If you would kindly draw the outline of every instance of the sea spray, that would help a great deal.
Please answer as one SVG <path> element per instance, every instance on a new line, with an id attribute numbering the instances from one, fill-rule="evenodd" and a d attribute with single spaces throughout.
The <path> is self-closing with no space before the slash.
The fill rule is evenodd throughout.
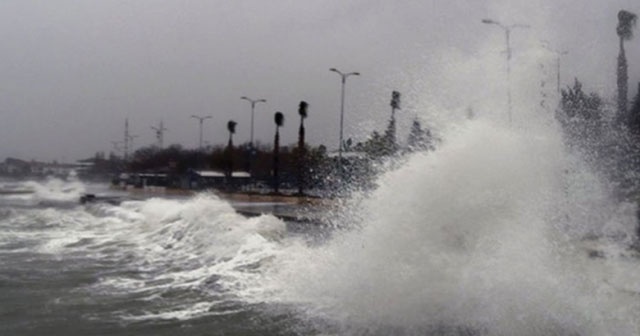
<path id="1" fill-rule="evenodd" d="M 33 190 L 37 200 L 42 201 L 62 201 L 77 202 L 79 198 L 85 191 L 85 186 L 82 182 L 75 180 L 67 181 L 56 178 L 49 178 L 41 183 L 30 181 L 24 183 L 26 187 Z"/>
<path id="2" fill-rule="evenodd" d="M 308 315 L 330 320 L 358 334 L 366 330 L 375 334 L 392 330 L 410 334 L 444 330 L 493 335 L 617 335 L 638 333 L 638 320 L 633 316 L 639 305 L 607 278 L 611 270 L 628 267 L 619 264 L 619 253 L 610 251 L 605 259 L 593 259 L 581 245 L 589 232 L 610 237 L 628 237 L 633 220 L 604 194 L 588 197 L 571 195 L 572 191 L 580 189 L 575 182 L 599 180 L 579 160 L 567 154 L 558 133 L 544 128 L 520 130 L 483 120 L 475 120 L 452 129 L 436 152 L 415 154 L 401 167 L 382 176 L 377 190 L 359 205 L 360 223 L 356 228 L 344 231 L 321 247 L 293 250 L 281 255 L 279 269 L 273 272 L 273 287 L 281 286 L 280 300 L 298 304 Z M 618 252 L 625 251 L 627 239 L 611 238 L 609 247 Z"/>

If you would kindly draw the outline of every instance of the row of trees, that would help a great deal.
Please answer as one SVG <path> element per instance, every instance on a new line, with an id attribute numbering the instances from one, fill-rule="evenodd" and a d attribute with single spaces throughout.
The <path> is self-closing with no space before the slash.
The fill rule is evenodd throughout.
<path id="1" fill-rule="evenodd" d="M 306 152 L 305 135 L 304 120 L 307 116 L 308 103 L 301 100 L 298 111 L 300 118 L 299 137 L 297 151 L 294 155 L 296 159 L 296 163 L 298 167 L 297 172 L 297 177 L 298 193 L 302 195 L 305 184 L 305 175 L 304 168 L 306 165 Z M 272 171 L 274 192 L 279 193 L 280 179 L 279 173 L 280 165 L 280 139 L 279 130 L 284 124 L 284 117 L 283 113 L 278 111 L 274 115 L 274 120 L 276 128 L 274 140 L 273 153 L 273 162 Z M 229 132 L 229 139 L 228 144 L 225 150 L 225 174 L 229 180 L 232 176 L 234 162 L 233 157 L 234 146 L 233 145 L 233 135 L 235 131 L 236 122 L 232 120 L 227 123 L 227 128 Z M 252 148 L 249 148 L 249 170 L 251 170 L 253 155 Z"/>
<path id="2" fill-rule="evenodd" d="M 120 171 L 165 173 L 177 176 L 183 175 L 190 170 L 210 169 L 224 172 L 226 177 L 231 179 L 233 171 L 250 171 L 253 182 L 260 181 L 271 183 L 274 192 L 278 192 L 282 183 L 289 188 L 295 187 L 300 194 L 311 188 L 335 189 L 337 183 L 348 183 L 352 185 L 363 186 L 370 185 L 375 173 L 374 164 L 386 158 L 411 151 L 433 149 L 433 142 L 430 130 L 422 127 L 420 121 L 414 119 L 407 141 L 407 147 L 401 148 L 396 141 L 396 113 L 400 108 L 400 93 L 393 90 L 391 100 L 391 114 L 386 131 L 382 135 L 375 130 L 366 141 L 353 144 L 351 138 L 342 145 L 344 151 L 358 153 L 342 162 L 343 171 L 337 172 L 337 158 L 329 153 L 324 145 L 313 147 L 306 143 L 305 134 L 305 121 L 308 116 L 309 103 L 301 101 L 298 106 L 299 124 L 297 145 L 280 146 L 280 128 L 284 126 L 285 119 L 281 111 L 274 114 L 275 129 L 273 146 L 262 143 L 253 144 L 249 142 L 236 146 L 233 139 L 237 123 L 231 119 L 227 124 L 228 138 L 227 146 L 217 146 L 204 149 L 186 149 L 179 145 L 172 145 L 166 148 L 152 146 L 140 148 L 126 160 L 111 155 L 109 160 L 96 156 L 95 162 L 108 163 L 110 167 Z"/>

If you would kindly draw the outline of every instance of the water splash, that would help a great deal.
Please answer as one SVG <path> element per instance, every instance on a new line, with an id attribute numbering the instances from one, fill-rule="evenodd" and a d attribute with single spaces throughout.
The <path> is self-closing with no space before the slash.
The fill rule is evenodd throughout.
<path id="1" fill-rule="evenodd" d="M 482 120 L 465 123 L 449 131 L 442 145 L 436 152 L 412 156 L 405 165 L 384 175 L 379 182 L 380 187 L 357 208 L 363 223 L 358 229 L 345 232 L 321 247 L 291 251 L 283 255 L 272 285 L 281 289 L 281 300 L 299 304 L 310 316 L 322 317 L 357 330 L 383 334 L 390 330 L 409 334 L 449 330 L 494 335 L 608 335 L 637 334 L 640 330 L 635 314 L 640 307 L 628 294 L 640 288 L 628 289 L 623 274 L 635 273 L 637 262 L 626 259 L 635 224 L 630 207 L 611 202 L 603 187 L 594 195 L 584 195 L 576 182 L 586 180 L 597 187 L 598 178 L 565 151 L 559 133 L 544 129 L 518 130 Z M 600 238 L 595 247 L 605 258 L 591 259 L 585 246 L 588 236 Z"/>
<path id="2" fill-rule="evenodd" d="M 0 183 L 0 190 L 2 193 L 0 196 L 0 205 L 5 204 L 32 206 L 39 205 L 59 205 L 63 203 L 76 203 L 81 195 L 86 192 L 87 186 L 83 183 L 75 178 L 67 180 L 55 178 L 48 178 L 43 181 L 34 181 L 30 180 L 15 182 L 6 182 Z"/>

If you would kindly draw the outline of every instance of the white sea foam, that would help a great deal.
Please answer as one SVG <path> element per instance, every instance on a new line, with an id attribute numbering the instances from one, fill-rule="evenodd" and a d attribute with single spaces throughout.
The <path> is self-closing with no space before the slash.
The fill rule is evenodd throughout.
<path id="1" fill-rule="evenodd" d="M 133 270 L 132 274 L 115 274 L 103 277 L 88 290 L 110 295 L 143 295 L 137 299 L 152 301 L 157 299 L 159 294 L 178 293 L 182 291 L 194 291 L 200 293 L 199 300 L 192 298 L 172 301 L 162 300 L 162 307 L 156 307 L 154 313 L 142 312 L 127 315 L 127 319 L 184 318 L 220 313 L 217 309 L 210 310 L 202 304 L 203 298 L 209 298 L 211 308 L 217 301 L 234 300 L 252 295 L 257 289 L 248 287 L 258 283 L 260 265 L 271 259 L 278 251 L 286 232 L 284 223 L 272 216 L 267 215 L 251 218 L 246 218 L 236 213 L 229 204 L 212 195 L 202 195 L 191 199 L 175 200 L 156 198 L 143 201 L 124 202 L 121 206 L 94 206 L 91 211 L 96 217 L 88 222 L 93 223 L 93 244 L 76 248 L 97 256 L 120 262 L 126 260 L 122 267 Z"/>

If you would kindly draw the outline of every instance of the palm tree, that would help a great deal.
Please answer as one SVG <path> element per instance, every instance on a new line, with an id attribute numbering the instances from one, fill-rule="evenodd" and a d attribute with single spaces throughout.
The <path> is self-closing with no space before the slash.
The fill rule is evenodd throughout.
<path id="1" fill-rule="evenodd" d="M 391 105 L 392 109 L 392 118 L 394 118 L 395 112 L 395 110 L 400 109 L 400 93 L 397 91 L 392 91 L 392 97 L 390 105 Z"/>
<path id="2" fill-rule="evenodd" d="M 397 109 L 400 109 L 400 93 L 397 91 L 392 91 L 392 98 L 390 104 L 392 108 L 392 112 L 387 131 L 386 132 L 386 149 L 389 155 L 395 152 L 397 146 L 396 143 L 396 132 L 395 113 Z"/>
<path id="3" fill-rule="evenodd" d="M 235 121 L 231 120 L 227 123 L 227 128 L 229 132 L 229 136 L 228 147 L 231 148 L 233 147 L 233 142 L 232 137 L 234 133 L 235 135 L 235 129 L 237 124 Z"/>
<path id="4" fill-rule="evenodd" d="M 226 175 L 230 180 L 232 176 L 233 166 L 233 134 L 235 133 L 235 129 L 237 124 L 235 121 L 231 120 L 227 122 L 227 128 L 229 133 L 229 137 L 228 144 L 226 151 L 227 171 Z"/>
<path id="5" fill-rule="evenodd" d="M 300 116 L 300 122 L 298 144 L 298 192 L 301 196 L 303 193 L 304 184 L 305 158 L 305 133 L 304 120 L 307 116 L 307 112 L 308 104 L 304 101 L 300 101 L 298 112 Z"/>
<path id="6" fill-rule="evenodd" d="M 273 166 L 273 174 L 274 192 L 277 193 L 279 192 L 279 178 L 278 174 L 279 164 L 279 129 L 284 123 L 284 115 L 280 112 L 276 112 L 274 116 L 274 121 L 276 125 L 276 129 L 274 141 L 274 148 L 273 153 L 274 157 Z"/>
<path id="7" fill-rule="evenodd" d="M 624 10 L 620 10 L 618 14 L 618 20 L 619 20 L 616 32 L 620 40 L 619 43 L 619 50 L 617 74 L 618 98 L 618 112 L 620 117 L 627 119 L 627 108 L 628 110 L 627 101 L 628 83 L 627 62 L 624 47 L 624 40 L 630 40 L 633 36 L 633 29 L 637 20 L 637 15 L 633 13 Z"/>

